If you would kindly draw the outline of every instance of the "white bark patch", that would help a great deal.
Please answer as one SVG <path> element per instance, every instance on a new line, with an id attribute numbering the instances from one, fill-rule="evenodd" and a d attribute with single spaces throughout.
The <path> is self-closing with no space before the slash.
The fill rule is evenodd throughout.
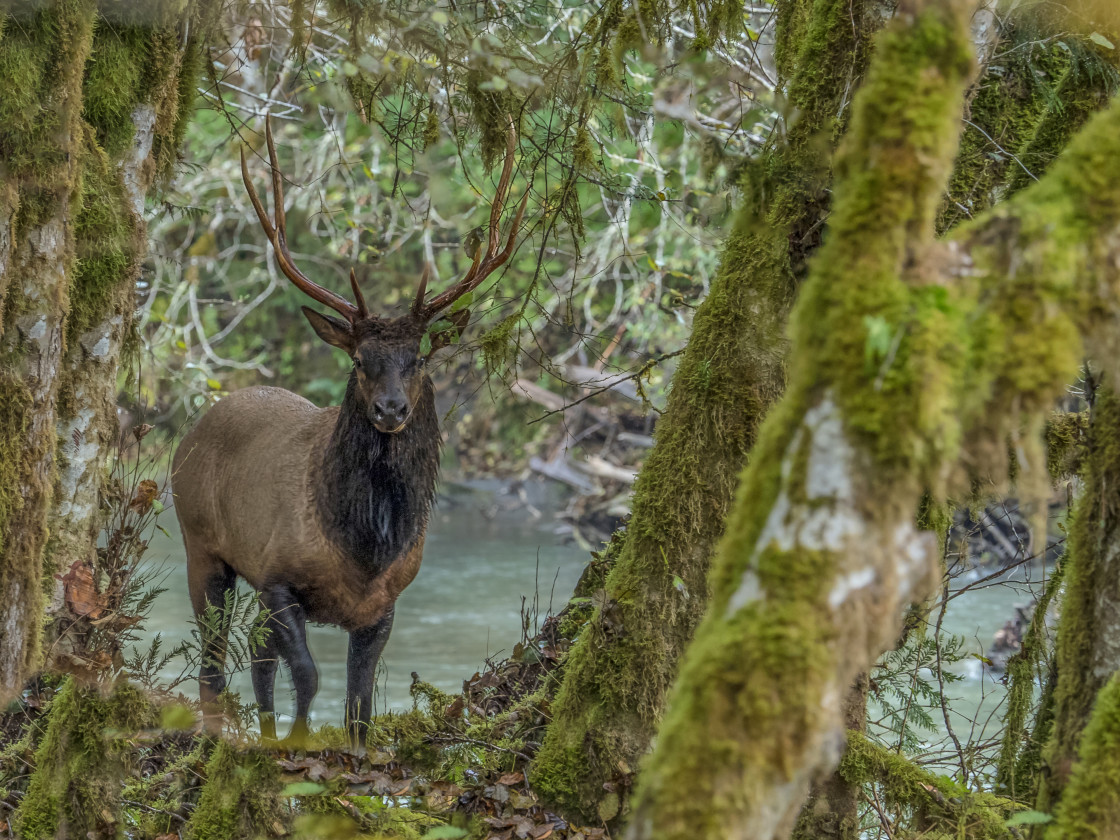
<path id="1" fill-rule="evenodd" d="M 19 660 L 18 653 L 23 647 L 23 638 L 22 631 L 25 624 L 22 613 L 22 587 L 20 581 L 14 581 L 6 594 L 7 605 L 4 609 L 2 621 L 4 644 L 0 649 L 0 686 L 10 690 L 17 685 L 19 676 Z"/>
<path id="2" fill-rule="evenodd" d="M 83 479 L 91 465 L 97 463 L 100 450 L 100 441 L 94 425 L 96 414 L 92 408 L 87 407 L 82 409 L 66 423 L 61 425 L 59 431 L 66 457 L 62 462 L 64 466 L 58 471 L 59 495 L 55 515 L 83 522 L 92 517 L 95 511 L 95 498 L 93 494 L 80 492 Z M 85 402 L 82 388 L 75 393 L 75 399 Z"/>
<path id="3" fill-rule="evenodd" d="M 141 181 L 142 166 L 149 157 L 153 146 L 156 115 L 154 107 L 144 104 L 133 110 L 132 119 L 135 129 L 132 155 L 122 164 L 122 177 L 135 213 L 139 216 L 143 213 L 146 192 Z"/>
<path id="4" fill-rule="evenodd" d="M 829 605 L 834 609 L 838 608 L 853 592 L 871 585 L 876 579 L 875 571 L 871 568 L 864 568 L 839 577 L 836 581 L 829 595 Z"/>

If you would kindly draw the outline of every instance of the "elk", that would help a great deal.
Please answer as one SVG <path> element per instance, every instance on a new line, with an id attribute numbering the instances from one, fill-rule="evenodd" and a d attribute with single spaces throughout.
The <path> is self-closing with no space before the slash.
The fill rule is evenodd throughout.
<path id="1" fill-rule="evenodd" d="M 370 720 L 373 674 L 392 627 L 395 601 L 419 570 L 437 475 L 441 439 L 427 363 L 431 354 L 454 339 L 469 320 L 469 310 L 460 308 L 432 331 L 440 316 L 510 258 L 529 195 L 521 201 L 503 248 L 500 222 L 512 179 L 516 133 L 511 119 L 505 159 L 490 213 L 486 253 L 479 245 L 469 271 L 445 291 L 427 299 L 428 267 L 424 267 L 410 311 L 395 318 L 370 314 L 351 268 L 353 303 L 311 281 L 296 266 L 287 244 L 282 180 L 270 124 L 266 118 L 266 140 L 272 176 L 273 218 L 269 218 L 251 180 L 242 148 L 241 167 L 246 191 L 282 271 L 299 290 L 342 317 L 301 309 L 320 339 L 350 355 L 353 363 L 342 405 L 322 409 L 292 392 L 276 387 L 251 387 L 231 393 L 209 410 L 180 444 L 172 461 L 172 489 L 186 549 L 189 593 L 196 618 L 212 607 L 221 610 L 239 575 L 257 591 L 266 617 L 266 642 L 254 652 L 251 673 L 263 740 L 276 741 L 274 683 L 279 658 L 289 665 L 296 694 L 296 716 L 288 738 L 299 743 L 308 737 L 307 717 L 319 678 L 305 639 L 308 621 L 340 626 L 349 633 L 345 719 L 353 747 L 363 749 Z M 224 668 L 229 626 L 200 620 L 203 656 L 198 681 L 206 725 L 212 728 L 221 721 L 214 701 L 226 686 Z"/>

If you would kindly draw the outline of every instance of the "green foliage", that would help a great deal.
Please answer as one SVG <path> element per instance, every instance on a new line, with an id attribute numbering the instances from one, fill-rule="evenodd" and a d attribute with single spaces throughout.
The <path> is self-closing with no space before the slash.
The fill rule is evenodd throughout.
<path id="1" fill-rule="evenodd" d="M 964 677 L 948 668 L 967 657 L 964 637 L 944 636 L 930 632 L 913 632 L 908 635 L 904 643 L 881 658 L 871 678 L 873 688 L 869 702 L 868 736 L 900 753 L 917 754 L 939 726 L 937 720 L 949 701 L 937 676 L 939 670 L 944 684 L 949 685 L 961 681 Z"/>

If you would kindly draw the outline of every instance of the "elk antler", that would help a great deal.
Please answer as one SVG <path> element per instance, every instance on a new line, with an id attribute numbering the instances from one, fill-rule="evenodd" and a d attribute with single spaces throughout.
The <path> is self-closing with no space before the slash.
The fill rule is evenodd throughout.
<path id="1" fill-rule="evenodd" d="M 417 316 L 429 320 L 456 300 L 476 288 L 494 271 L 506 262 L 512 253 L 529 196 L 528 189 L 516 213 L 505 247 L 499 251 L 501 235 L 500 220 L 511 184 L 517 135 L 512 118 L 510 118 L 507 139 L 507 150 L 495 197 L 491 205 L 487 250 L 483 256 L 481 243 L 475 253 L 471 268 L 463 277 L 449 288 L 425 303 L 426 290 L 430 267 L 425 264 L 412 309 Z"/>
<path id="2" fill-rule="evenodd" d="M 368 317 L 368 311 L 352 268 L 350 274 L 350 282 L 358 305 L 352 304 L 340 296 L 314 283 L 296 267 L 287 245 L 285 216 L 281 173 L 278 162 L 269 118 L 266 114 L 266 139 L 272 178 L 275 224 L 269 218 L 249 176 L 244 147 L 241 148 L 241 169 L 243 181 L 260 223 L 273 247 L 278 265 L 295 286 L 310 297 L 336 311 L 351 323 Z"/>

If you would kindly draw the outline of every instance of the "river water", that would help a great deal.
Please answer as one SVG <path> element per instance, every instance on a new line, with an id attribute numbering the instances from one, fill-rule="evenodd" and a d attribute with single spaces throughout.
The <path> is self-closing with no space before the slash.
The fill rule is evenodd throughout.
<path id="1" fill-rule="evenodd" d="M 410 709 L 409 687 L 413 671 L 440 689 L 455 691 L 490 657 L 503 659 L 521 637 L 523 598 L 531 609 L 535 597 L 542 620 L 551 604 L 558 610 L 568 599 L 588 557 L 585 551 L 563 541 L 549 512 L 534 517 L 535 509 L 506 503 L 495 490 L 446 486 L 433 514 L 419 575 L 398 601 L 394 628 L 383 658 L 377 686 L 376 711 Z M 147 568 L 158 568 L 166 591 L 157 598 L 144 632 L 147 639 L 159 631 L 167 646 L 190 635 L 191 614 L 185 576 L 185 555 L 172 511 L 159 517 L 168 534 L 154 534 L 148 553 Z M 966 650 L 981 652 L 996 631 L 1029 596 L 1022 586 L 981 586 L 951 601 L 943 630 L 966 638 Z M 312 709 L 312 719 L 319 723 L 339 723 L 343 715 L 347 635 L 336 627 L 314 626 L 309 629 L 309 643 L 320 672 L 320 688 Z M 965 677 L 947 688 L 956 710 L 955 728 L 966 727 L 966 717 L 989 714 L 1002 700 L 1005 688 L 971 656 L 954 667 Z M 233 675 L 230 685 L 247 703 L 253 698 L 247 670 Z M 277 710 L 283 713 L 291 685 L 283 668 L 277 682 Z M 193 696 L 197 687 L 192 678 L 179 689 Z M 181 663 L 169 665 L 164 676 L 180 673 Z M 962 583 L 976 580 L 965 575 Z"/>

